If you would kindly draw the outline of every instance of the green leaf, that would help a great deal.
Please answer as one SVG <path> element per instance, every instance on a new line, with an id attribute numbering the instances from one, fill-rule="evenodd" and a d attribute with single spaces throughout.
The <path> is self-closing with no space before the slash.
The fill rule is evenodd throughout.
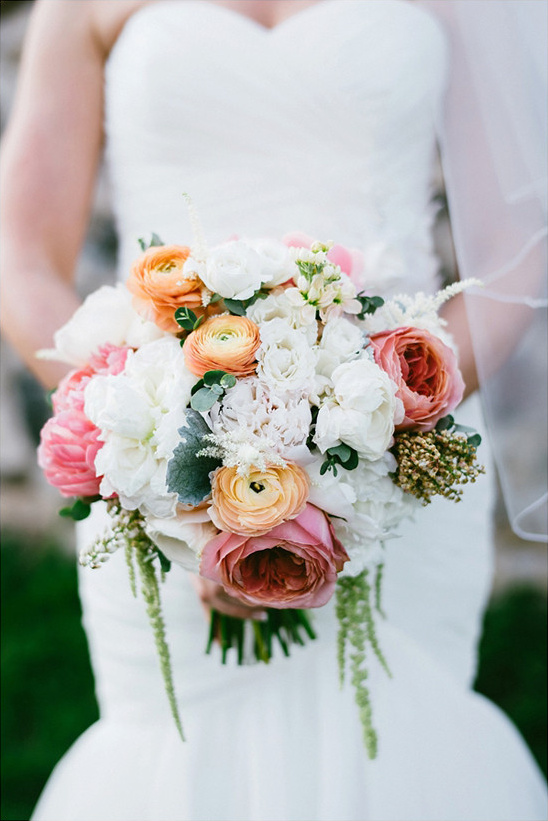
<path id="1" fill-rule="evenodd" d="M 246 308 L 244 302 L 240 300 L 229 299 L 225 299 L 224 302 L 225 306 L 230 313 L 236 315 L 241 316 L 245 316 Z"/>
<path id="2" fill-rule="evenodd" d="M 59 515 L 67 518 L 71 518 L 75 521 L 80 521 L 86 519 L 89 515 L 91 511 L 91 503 L 90 503 L 80 498 L 74 502 L 72 506 L 63 508 L 59 511 Z"/>
<path id="3" fill-rule="evenodd" d="M 204 381 L 205 380 L 201 379 L 199 381 L 195 383 L 191 390 L 191 396 L 192 396 L 199 390 L 204 386 Z"/>
<path id="4" fill-rule="evenodd" d="M 196 313 L 186 307 L 180 307 L 175 310 L 174 317 L 177 323 L 186 330 L 193 331 L 196 325 L 197 319 Z"/>
<path id="5" fill-rule="evenodd" d="M 235 386 L 237 381 L 235 376 L 232 374 L 225 373 L 221 379 L 220 384 L 225 390 L 231 388 Z"/>
<path id="6" fill-rule="evenodd" d="M 205 444 L 203 440 L 204 436 L 211 433 L 210 429 L 204 420 L 196 410 L 187 409 L 186 414 L 187 426 L 179 429 L 182 440 L 174 450 L 172 459 L 168 462 L 167 477 L 168 491 L 177 493 L 179 502 L 186 504 L 197 505 L 209 495 L 211 488 L 209 474 L 223 463 L 217 457 L 203 456 L 197 456 L 198 452 L 203 449 Z"/>
<path id="7" fill-rule="evenodd" d="M 223 298 L 220 294 L 216 293 L 215 293 L 211 296 L 209 305 L 210 304 L 215 304 L 222 300 Z"/>
<path id="8" fill-rule="evenodd" d="M 171 568 L 172 563 L 159 548 L 156 545 L 155 547 L 159 560 L 161 569 L 164 573 L 168 573 Z"/>
<path id="9" fill-rule="evenodd" d="M 337 456 L 343 462 L 347 461 L 351 454 L 352 449 L 348 445 L 341 443 L 340 445 L 333 447 L 327 449 L 327 454 L 331 456 Z"/>
<path id="10" fill-rule="evenodd" d="M 482 439 L 480 433 L 476 433 L 471 436 L 468 437 L 467 441 L 468 445 L 473 447 L 476 448 L 481 444 Z"/>
<path id="11" fill-rule="evenodd" d="M 146 251 L 150 247 L 155 247 L 162 246 L 165 244 L 156 233 L 152 232 L 151 239 L 148 244 L 143 238 L 139 238 L 138 242 L 142 251 Z"/>
<path id="12" fill-rule="evenodd" d="M 224 370 L 211 370 L 205 372 L 203 376 L 203 381 L 206 386 L 211 386 L 215 384 L 221 384 L 222 378 L 226 375 Z"/>
<path id="13" fill-rule="evenodd" d="M 202 323 L 204 320 L 204 316 L 202 315 L 203 316 L 198 317 L 194 323 L 192 330 L 196 330 Z"/>
<path id="14" fill-rule="evenodd" d="M 446 416 L 439 419 L 436 425 L 436 430 L 441 431 L 450 429 L 454 424 L 454 418 L 451 414 Z"/>
<path id="15" fill-rule="evenodd" d="M 220 396 L 211 388 L 202 387 L 191 397 L 191 407 L 194 411 L 203 412 L 208 412 L 218 400 Z"/>

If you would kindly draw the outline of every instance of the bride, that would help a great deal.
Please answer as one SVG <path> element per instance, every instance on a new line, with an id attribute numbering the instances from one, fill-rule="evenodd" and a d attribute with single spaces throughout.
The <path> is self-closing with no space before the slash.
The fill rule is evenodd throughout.
<path id="1" fill-rule="evenodd" d="M 511 64 L 521 41 L 546 3 L 385 0 L 163 0 L 38 0 L 28 35 L 17 100 L 3 149 L 3 329 L 47 388 L 57 385 L 63 367 L 34 357 L 78 306 L 71 279 L 86 227 L 96 170 L 105 138 L 120 242 L 120 278 L 138 253 L 137 238 L 156 231 L 165 242 L 184 243 L 192 239 L 181 193 L 191 192 L 212 245 L 234 234 L 278 237 L 295 230 L 363 249 L 370 272 L 388 292 L 436 290 L 436 262 L 431 243 L 431 176 L 435 142 L 441 142 L 461 270 L 487 280 L 486 297 L 470 299 L 471 334 L 462 297 L 451 301 L 445 316 L 459 349 L 468 395 L 483 381 L 495 436 L 500 429 L 495 384 L 510 357 L 509 348 L 536 316 L 542 238 L 533 170 L 523 178 L 518 220 L 509 225 L 506 190 L 497 187 L 501 144 L 510 131 L 489 128 L 489 80 L 494 43 Z M 319 640 L 268 666 L 238 667 L 203 654 L 206 626 L 202 606 L 246 617 L 251 612 L 211 583 L 189 579 L 181 569 L 170 572 L 162 595 L 177 691 L 188 741 L 182 745 L 172 723 L 142 602 L 132 599 L 121 554 L 115 554 L 97 575 L 82 569 L 80 588 L 101 716 L 58 765 L 34 813 L 35 821 L 243 821 L 312 821 L 406 821 L 521 821 L 545 818 L 544 781 L 516 730 L 492 704 L 471 691 L 482 614 L 490 587 L 489 480 L 485 477 L 458 507 L 439 499 L 386 547 L 385 619 L 378 627 L 394 678 L 372 665 L 370 683 L 380 743 L 378 759 L 367 761 L 351 688 L 339 690 L 336 671 L 335 616 L 329 605 L 314 613 Z M 520 532 L 534 534 L 538 504 L 522 490 Z M 503 12 L 516 14 L 511 53 L 494 24 Z M 103 510 L 79 526 L 78 543 L 84 545 L 102 528 Z M 477 398 L 472 395 L 458 417 L 478 426 Z M 518 161 L 506 166 L 499 179 L 517 191 Z M 523 154 L 531 160 L 533 139 L 520 118 Z M 466 62 L 474 42 L 481 60 Z"/>

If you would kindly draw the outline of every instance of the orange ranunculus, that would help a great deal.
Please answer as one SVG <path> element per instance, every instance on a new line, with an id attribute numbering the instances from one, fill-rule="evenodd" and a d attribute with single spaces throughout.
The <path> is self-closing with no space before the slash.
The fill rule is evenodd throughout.
<path id="1" fill-rule="evenodd" d="M 194 374 L 201 377 L 206 371 L 219 369 L 239 377 L 250 376 L 256 369 L 256 352 L 260 345 L 259 327 L 246 317 L 223 315 L 211 317 L 187 336 L 183 350 L 187 367 Z"/>
<path id="2" fill-rule="evenodd" d="M 272 465 L 263 470 L 253 469 L 245 476 L 239 475 L 236 467 L 222 467 L 215 473 L 212 483 L 212 505 L 209 510 L 210 516 L 215 525 L 222 530 L 243 535 L 254 536 L 266 533 L 276 526 L 295 517 L 304 509 L 309 493 L 309 484 L 306 472 L 295 464 L 288 464 L 284 466 Z"/>
<path id="3" fill-rule="evenodd" d="M 133 296 L 135 309 L 147 319 L 154 322 L 164 330 L 174 333 L 181 330 L 174 318 L 174 311 L 180 307 L 187 307 L 197 313 L 201 313 L 202 305 L 202 292 L 206 289 L 197 275 L 183 276 L 183 266 L 190 253 L 190 248 L 183 246 L 173 245 L 169 246 L 151 246 L 135 262 L 126 284 Z"/>

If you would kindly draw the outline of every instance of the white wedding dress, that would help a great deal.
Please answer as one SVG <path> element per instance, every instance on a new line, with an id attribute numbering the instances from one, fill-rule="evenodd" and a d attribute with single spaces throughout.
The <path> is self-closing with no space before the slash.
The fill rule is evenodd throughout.
<path id="1" fill-rule="evenodd" d="M 462 504 L 436 500 L 386 546 L 384 606 L 388 618 L 379 624 L 381 643 L 393 674 L 390 680 L 372 657 L 370 682 L 380 753 L 374 762 L 366 758 L 352 686 L 339 690 L 335 644 L 336 622 L 331 604 L 314 614 L 319 640 L 267 666 L 222 666 L 218 654 L 204 655 L 208 624 L 185 572 L 174 566 L 163 588 L 163 604 L 186 743 L 180 741 L 170 715 L 143 601 L 131 596 L 123 553 L 115 554 L 99 571 L 81 570 L 80 587 L 101 715 L 58 765 L 36 809 L 34 821 L 383 821 L 523 821 L 546 817 L 544 781 L 517 731 L 493 704 L 471 691 L 482 615 L 490 585 L 492 561 L 488 520 L 492 474 L 467 489 Z M 443 95 L 448 57 L 444 32 L 426 11 L 403 0 L 327 0 L 300 12 L 270 31 L 234 12 L 201 0 L 161 0 L 132 14 L 108 59 L 106 82 L 106 127 L 114 200 L 121 240 L 121 278 L 139 251 L 136 239 L 157 231 L 165 243 L 193 242 L 183 191 L 193 196 L 210 245 L 234 235 L 279 237 L 296 230 L 364 249 L 372 275 L 393 291 L 435 290 L 436 264 L 431 242 L 431 187 L 435 113 Z M 103 524 L 101 509 L 79 527 L 79 544 L 85 544 Z M 478 410 L 470 403 L 458 413 L 460 422 L 475 421 Z"/>

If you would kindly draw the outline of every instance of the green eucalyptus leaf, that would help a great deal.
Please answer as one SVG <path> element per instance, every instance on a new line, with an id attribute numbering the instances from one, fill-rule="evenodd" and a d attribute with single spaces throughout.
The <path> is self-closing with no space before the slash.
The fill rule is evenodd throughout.
<path id="1" fill-rule="evenodd" d="M 174 451 L 172 459 L 168 462 L 167 475 L 168 491 L 177 493 L 179 502 L 186 504 L 197 505 L 209 495 L 211 488 L 209 474 L 223 463 L 217 457 L 205 456 L 197 456 L 207 443 L 203 438 L 211 432 L 206 422 L 196 410 L 186 409 L 186 425 L 180 428 L 181 441 Z"/>
<path id="2" fill-rule="evenodd" d="M 209 305 L 210 304 L 215 304 L 222 300 L 223 298 L 220 294 L 216 293 L 215 293 L 211 296 Z"/>
<path id="3" fill-rule="evenodd" d="M 224 389 L 221 385 L 217 384 L 213 384 L 209 389 L 212 393 L 216 394 L 218 398 L 224 394 Z"/>
<path id="4" fill-rule="evenodd" d="M 155 232 L 153 232 L 151 237 L 151 241 L 150 242 L 149 247 L 153 247 L 162 246 L 165 244 Z"/>
<path id="5" fill-rule="evenodd" d="M 196 411 L 201 412 L 208 412 L 219 398 L 219 395 L 217 394 L 210 388 L 202 387 L 191 397 L 191 408 Z"/>
<path id="6" fill-rule="evenodd" d="M 224 302 L 225 306 L 230 313 L 239 316 L 245 316 L 246 310 L 245 306 L 243 301 L 239 300 L 229 299 L 225 299 Z"/>
<path id="7" fill-rule="evenodd" d="M 204 381 L 205 380 L 201 379 L 199 381 L 195 383 L 191 390 L 191 396 L 192 396 L 200 390 L 204 385 Z"/>
<path id="8" fill-rule="evenodd" d="M 194 329 L 197 318 L 196 314 L 191 310 L 186 307 L 180 307 L 175 310 L 174 317 L 177 323 L 186 330 L 192 331 Z"/>
<path id="9" fill-rule="evenodd" d="M 447 430 L 453 427 L 454 423 L 454 419 L 452 415 L 448 415 L 439 419 L 436 425 L 436 430 L 440 431 Z"/>
<path id="10" fill-rule="evenodd" d="M 143 238 L 138 238 L 138 242 L 142 252 L 146 251 L 148 246 Z"/>
<path id="11" fill-rule="evenodd" d="M 482 439 L 480 433 L 476 433 L 471 436 L 468 437 L 467 441 L 469 446 L 476 448 L 481 444 Z"/>
<path id="12" fill-rule="evenodd" d="M 350 457 L 352 449 L 347 445 L 342 443 L 337 446 L 332 447 L 327 449 L 327 454 L 330 456 L 335 456 L 339 458 L 343 463 Z"/>
<path id="13" fill-rule="evenodd" d="M 203 316 L 198 317 L 194 323 L 192 330 L 196 330 L 202 323 L 204 320 L 204 316 L 202 315 Z"/>
<path id="14" fill-rule="evenodd" d="M 235 386 L 237 381 L 235 376 L 232 374 L 225 373 L 220 381 L 221 386 L 226 390 Z"/>
<path id="15" fill-rule="evenodd" d="M 205 372 L 203 376 L 203 381 L 205 385 L 210 386 L 222 383 L 222 378 L 226 375 L 224 370 L 211 370 Z"/>

